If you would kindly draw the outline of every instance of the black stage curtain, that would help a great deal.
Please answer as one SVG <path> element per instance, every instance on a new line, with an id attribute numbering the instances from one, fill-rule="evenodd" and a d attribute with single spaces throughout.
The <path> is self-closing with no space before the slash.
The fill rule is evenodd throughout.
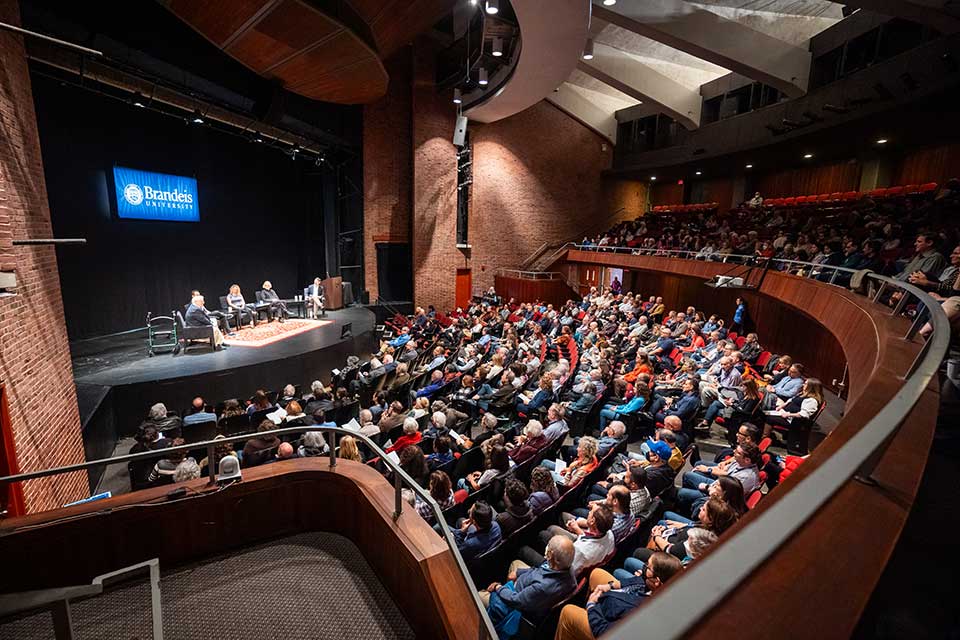
<path id="1" fill-rule="evenodd" d="M 390 302 L 401 301 L 412 301 L 412 258 L 411 245 L 407 243 L 376 243 L 377 261 L 377 272 L 379 299 Z"/>
<path id="2" fill-rule="evenodd" d="M 34 75 L 33 84 L 53 228 L 56 237 L 86 237 L 87 245 L 57 248 L 67 329 L 71 339 L 102 335 L 143 326 L 148 311 L 164 316 L 188 303 L 191 289 L 198 289 L 206 296 L 208 308 L 216 309 L 232 283 L 239 284 L 247 300 L 255 302 L 255 292 L 267 278 L 282 297 L 297 295 L 316 276 L 325 276 L 323 216 L 335 214 L 336 198 L 324 198 L 323 171 L 301 160 L 295 161 L 276 149 L 207 127 L 191 126 L 175 119 Z M 197 177 L 201 222 L 191 223 L 121 220 L 111 214 L 113 164 L 152 171 Z"/>

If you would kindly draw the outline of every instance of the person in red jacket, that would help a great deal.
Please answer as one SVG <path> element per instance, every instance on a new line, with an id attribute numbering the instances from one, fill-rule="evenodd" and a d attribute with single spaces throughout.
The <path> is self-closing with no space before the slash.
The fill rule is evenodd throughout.
<path id="1" fill-rule="evenodd" d="M 403 435 L 397 438 L 396 442 L 386 449 L 386 453 L 400 450 L 407 446 L 417 444 L 422 440 L 422 435 L 419 431 L 419 427 L 416 420 L 408 417 L 403 421 Z"/>

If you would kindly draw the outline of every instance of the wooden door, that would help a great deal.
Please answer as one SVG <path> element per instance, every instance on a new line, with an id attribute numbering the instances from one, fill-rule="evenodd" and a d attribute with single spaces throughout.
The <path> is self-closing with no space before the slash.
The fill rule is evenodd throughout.
<path id="1" fill-rule="evenodd" d="M 465 309 L 469 306 L 472 296 L 472 273 L 470 268 L 457 269 L 456 273 L 455 294 L 456 299 L 455 303 L 457 307 Z"/>

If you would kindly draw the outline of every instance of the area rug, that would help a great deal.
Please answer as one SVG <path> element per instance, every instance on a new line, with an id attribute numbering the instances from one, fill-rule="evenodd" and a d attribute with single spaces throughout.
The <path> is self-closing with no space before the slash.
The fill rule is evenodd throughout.
<path id="1" fill-rule="evenodd" d="M 232 336 L 224 338 L 226 343 L 231 346 L 262 347 L 279 341 L 320 327 L 333 322 L 329 320 L 288 319 L 282 323 L 276 321 L 258 323 L 256 327 L 246 326 Z"/>

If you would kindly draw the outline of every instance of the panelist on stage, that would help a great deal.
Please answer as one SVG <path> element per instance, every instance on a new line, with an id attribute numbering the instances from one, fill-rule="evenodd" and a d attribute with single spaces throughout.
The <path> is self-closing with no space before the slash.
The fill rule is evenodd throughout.
<path id="1" fill-rule="evenodd" d="M 205 307 L 204 298 L 202 295 L 195 295 L 188 306 L 185 315 L 185 322 L 187 326 L 194 327 L 212 326 L 214 339 L 214 347 L 219 350 L 225 346 L 223 343 L 224 337 L 222 331 Z"/>
<path id="2" fill-rule="evenodd" d="M 280 299 L 278 295 L 273 289 L 270 281 L 264 281 L 260 295 L 261 301 L 269 305 L 268 312 L 271 320 L 275 317 L 279 318 L 279 322 L 284 322 L 288 315 L 288 311 L 285 303 Z"/>
<path id="3" fill-rule="evenodd" d="M 229 287 L 229 292 L 226 298 L 229 308 L 233 310 L 237 315 L 238 320 L 237 325 L 238 329 L 244 321 L 245 316 L 249 317 L 251 321 L 251 326 L 255 327 L 257 323 L 257 315 L 256 306 L 250 303 L 246 303 L 241 292 L 239 285 L 234 284 Z"/>
<path id="4" fill-rule="evenodd" d="M 229 324 L 227 316 L 219 311 L 209 311 L 204 305 L 203 310 L 204 314 L 212 321 L 206 324 L 215 324 L 223 334 L 228 335 L 232 334 Z M 202 298 L 202 296 L 198 290 L 191 290 L 191 302 L 184 306 L 184 315 L 186 316 L 190 309 L 194 304 L 194 299 L 198 296 Z"/>
<path id="5" fill-rule="evenodd" d="M 324 288 L 319 277 L 316 277 L 311 285 L 307 286 L 307 316 L 315 318 L 323 311 L 325 298 L 324 295 Z"/>

